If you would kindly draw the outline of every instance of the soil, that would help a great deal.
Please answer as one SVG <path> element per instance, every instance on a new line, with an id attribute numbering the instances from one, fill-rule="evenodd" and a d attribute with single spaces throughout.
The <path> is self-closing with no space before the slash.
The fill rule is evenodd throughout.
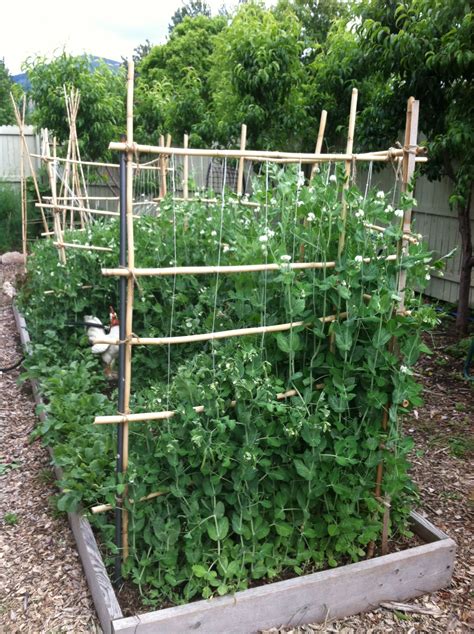
<path id="1" fill-rule="evenodd" d="M 423 356 L 417 367 L 418 379 L 423 383 L 425 405 L 404 420 L 405 431 L 415 439 L 415 448 L 411 457 L 413 477 L 419 488 L 419 510 L 457 542 L 458 554 L 452 582 L 449 587 L 400 606 L 381 607 L 371 612 L 319 625 L 313 624 L 267 630 L 265 634 L 307 634 L 315 632 L 370 633 L 411 632 L 474 632 L 474 615 L 471 590 L 474 573 L 474 553 L 472 504 L 474 500 L 474 475 L 471 467 L 474 454 L 474 384 L 462 379 L 462 360 L 447 351 L 455 342 L 452 323 L 447 321 L 425 341 L 435 351 L 432 357 Z M 0 455 L 0 633 L 101 632 L 66 516 L 57 513 L 51 500 L 56 492 L 49 454 L 37 441 L 31 443 L 29 437 L 36 421 L 32 397 L 27 387 L 17 383 L 20 369 L 0 374 L 0 427 L 2 438 Z M 4 281 L 14 282 L 21 269 L 17 266 L 0 265 L 0 368 L 10 366 L 22 356 L 11 307 L 11 299 L 1 291 Z M 133 601 L 130 590 L 124 587 L 121 599 Z"/>

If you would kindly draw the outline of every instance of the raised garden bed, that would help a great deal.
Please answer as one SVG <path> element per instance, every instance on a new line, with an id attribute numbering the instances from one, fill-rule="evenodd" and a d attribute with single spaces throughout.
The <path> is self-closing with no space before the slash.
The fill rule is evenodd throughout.
<path id="1" fill-rule="evenodd" d="M 416 512 L 411 513 L 412 529 L 426 544 L 365 561 L 288 580 L 265 585 L 228 596 L 207 600 L 124 618 L 105 567 L 89 522 L 77 513 L 68 514 L 98 615 L 104 632 L 139 633 L 163 631 L 167 634 L 200 631 L 210 634 L 220 632 L 244 634 L 279 625 L 296 625 L 308 622 L 323 622 L 327 619 L 340 618 L 373 608 L 383 601 L 402 601 L 437 590 L 449 584 L 453 568 L 456 546 L 454 541 Z M 28 350 L 30 341 L 25 321 L 15 308 L 15 317 L 22 344 Z M 33 384 L 35 400 L 40 405 L 41 398 L 37 384 Z"/>

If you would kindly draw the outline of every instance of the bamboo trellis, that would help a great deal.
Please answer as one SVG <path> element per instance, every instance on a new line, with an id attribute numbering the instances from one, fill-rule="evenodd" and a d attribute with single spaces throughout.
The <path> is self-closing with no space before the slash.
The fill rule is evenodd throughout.
<path id="1" fill-rule="evenodd" d="M 401 162 L 403 169 L 403 191 L 407 191 L 416 163 L 426 161 L 416 142 L 418 102 L 411 98 L 408 103 L 405 142 L 404 148 L 391 148 L 385 151 L 352 153 L 356 118 L 357 90 L 352 95 L 346 151 L 342 153 L 321 153 L 327 113 L 322 114 L 315 153 L 270 152 L 246 149 L 246 128 L 242 128 L 240 150 L 226 150 L 189 148 L 187 136 L 182 148 L 173 147 L 161 137 L 159 146 L 141 145 L 133 141 L 133 63 L 129 61 L 127 87 L 127 136 L 125 142 L 112 142 L 108 148 L 121 152 L 126 164 L 126 174 L 121 195 L 122 206 L 121 221 L 121 255 L 120 268 L 102 269 L 103 276 L 118 276 L 121 284 L 121 325 L 120 338 L 114 342 L 120 347 L 119 390 L 119 413 L 114 416 L 96 416 L 94 423 L 99 424 L 117 424 L 119 433 L 118 470 L 123 474 L 127 471 L 129 450 L 129 424 L 142 421 L 165 420 L 176 416 L 175 410 L 143 413 L 131 413 L 130 408 L 132 349 L 134 345 L 172 345 L 290 330 L 310 326 L 303 321 L 174 337 L 138 337 L 133 332 L 133 307 L 135 279 L 140 276 L 154 276 L 235 273 L 279 270 L 283 265 L 271 264 L 240 265 L 232 266 L 172 267 L 151 269 L 135 267 L 132 184 L 133 180 L 133 159 L 140 153 L 157 155 L 161 170 L 160 198 L 166 194 L 166 179 L 167 161 L 170 156 L 184 156 L 183 200 L 190 200 L 187 185 L 188 172 L 186 166 L 190 156 L 227 158 L 238 159 L 239 167 L 237 194 L 242 194 L 242 179 L 245 161 L 280 162 L 312 165 L 313 173 L 321 162 L 341 162 L 345 163 L 346 189 L 355 163 L 359 161 Z M 411 213 L 406 211 L 403 220 L 403 234 L 397 246 L 397 253 L 381 258 L 387 261 L 398 260 L 411 242 L 416 242 L 417 238 L 411 234 Z M 116 519 L 120 518 L 121 556 L 124 561 L 128 556 L 128 511 L 122 508 L 122 497 L 116 501 Z M 286 265 L 290 270 L 334 268 L 337 262 L 297 262 Z M 339 237 L 338 260 L 344 250 L 347 209 L 343 195 L 342 218 L 343 228 Z M 336 311 L 333 315 L 318 317 L 319 321 L 326 323 L 345 319 L 348 313 Z M 383 462 L 377 468 L 375 496 L 380 498 L 383 469 Z M 296 390 L 274 395 L 277 400 L 297 395 Z M 398 288 L 403 299 L 405 277 L 403 271 L 399 278 Z M 388 422 L 388 410 L 384 409 L 381 424 L 385 430 Z M 112 505 L 99 505 L 94 512 L 113 509 Z M 159 496 L 162 492 L 155 492 L 141 499 L 143 501 Z M 384 231 L 383 227 L 366 225 L 367 230 Z M 398 313 L 407 314 L 402 300 Z M 204 411 L 204 406 L 194 406 L 196 413 Z M 363 262 L 370 262 L 371 258 L 365 258 Z M 123 497 L 128 498 L 126 489 Z"/>

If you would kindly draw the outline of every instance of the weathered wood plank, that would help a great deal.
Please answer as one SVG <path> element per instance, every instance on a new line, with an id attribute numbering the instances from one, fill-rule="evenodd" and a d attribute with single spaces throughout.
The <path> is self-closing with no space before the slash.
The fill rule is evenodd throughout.
<path id="1" fill-rule="evenodd" d="M 208 634 L 252 634 L 260 629 L 286 625 L 291 626 L 311 622 L 323 622 L 328 618 L 340 618 L 371 609 L 383 601 L 401 601 L 433 591 L 445 586 L 450 582 L 455 552 L 455 543 L 449 538 L 401 552 L 289 580 L 266 585 L 237 593 L 233 596 L 211 599 L 118 620 L 113 623 L 113 632 L 123 634 L 184 634 L 198 631 Z"/>
<path id="2" fill-rule="evenodd" d="M 421 538 L 425 543 L 432 543 L 441 540 L 449 539 L 449 536 L 435 526 L 426 518 L 416 511 L 412 511 L 410 514 L 410 522 L 413 532 Z"/>
<path id="3" fill-rule="evenodd" d="M 111 630 L 111 622 L 115 619 L 121 619 L 123 615 L 108 575 L 90 525 L 87 519 L 77 513 L 68 513 L 69 522 L 74 535 L 78 551 L 80 555 L 83 567 L 94 603 L 104 634 L 109 634 Z M 17 327 L 24 350 L 29 354 L 31 347 L 31 342 L 24 318 L 14 306 L 13 310 Z M 38 405 L 43 404 L 37 381 L 31 381 L 35 403 Z M 55 466 L 56 477 L 59 481 L 62 477 L 62 471 L 59 467 Z M 40 412 L 39 417 L 44 420 L 45 412 Z M 53 452 L 48 447 L 51 457 Z"/>

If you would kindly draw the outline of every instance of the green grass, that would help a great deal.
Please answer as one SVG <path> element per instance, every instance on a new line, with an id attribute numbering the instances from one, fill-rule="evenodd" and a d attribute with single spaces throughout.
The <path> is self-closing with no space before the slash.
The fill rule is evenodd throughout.
<path id="1" fill-rule="evenodd" d="M 9 512 L 5 513 L 4 518 L 5 523 L 11 526 L 14 526 L 18 524 L 19 519 L 17 514 L 15 513 L 14 513 Z"/>

